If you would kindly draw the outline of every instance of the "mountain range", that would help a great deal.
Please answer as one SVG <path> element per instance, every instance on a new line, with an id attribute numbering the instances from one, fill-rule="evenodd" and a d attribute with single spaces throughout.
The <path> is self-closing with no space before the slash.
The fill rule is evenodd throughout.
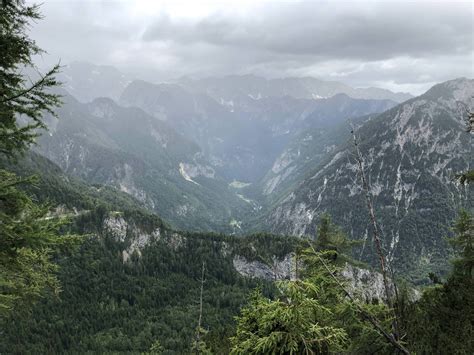
<path id="1" fill-rule="evenodd" d="M 431 269 L 444 270 L 449 251 L 443 237 L 450 233 L 448 226 L 459 208 L 472 204 L 472 192 L 452 180 L 454 175 L 472 165 L 471 142 L 462 125 L 466 109 L 472 107 L 473 80 L 458 79 L 440 84 L 418 97 L 376 89 L 353 89 L 343 84 L 308 78 L 265 79 L 249 75 L 194 80 L 182 79 L 169 83 L 151 83 L 141 80 L 126 80 L 118 71 L 107 69 L 107 75 L 102 75 L 102 67 L 74 65 L 81 78 L 98 77 L 102 84 L 96 87 L 93 80 L 77 80 L 65 70 L 65 88 L 81 98 L 83 103 L 64 91 L 64 105 L 58 112 L 59 120 L 48 118 L 50 131 L 39 139 L 37 151 L 60 166 L 64 172 L 92 184 L 111 186 L 132 196 L 145 208 L 155 212 L 176 228 L 193 231 L 211 231 L 238 234 L 254 231 L 268 231 L 278 234 L 315 236 L 319 215 L 328 211 L 352 238 L 362 240 L 357 257 L 371 263 L 370 228 L 352 154 L 350 122 L 356 131 L 368 176 L 389 259 L 400 270 L 413 273 L 413 280 Z"/>

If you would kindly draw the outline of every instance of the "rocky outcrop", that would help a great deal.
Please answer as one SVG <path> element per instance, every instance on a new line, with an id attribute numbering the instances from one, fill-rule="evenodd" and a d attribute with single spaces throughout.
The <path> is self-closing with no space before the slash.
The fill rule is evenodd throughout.
<path id="1" fill-rule="evenodd" d="M 140 257 L 142 252 L 142 249 L 149 245 L 152 241 L 161 239 L 162 233 L 159 228 L 157 228 L 151 232 L 146 232 L 134 225 L 127 222 L 119 212 L 109 214 L 107 218 L 104 219 L 103 224 L 104 231 L 118 241 L 123 242 L 126 246 L 122 251 L 122 259 L 124 263 L 128 261 L 131 255 L 135 253 Z M 173 241 L 178 238 L 173 235 L 170 238 L 171 247 L 182 244 L 181 238 L 178 242 Z"/>
<path id="2" fill-rule="evenodd" d="M 151 241 L 160 239 L 161 234 L 159 229 L 155 229 L 152 233 L 147 233 L 139 232 L 132 240 L 130 244 L 126 249 L 122 251 L 122 258 L 123 262 L 127 262 L 131 255 L 135 253 L 139 256 L 141 256 L 141 250 L 145 247 L 150 244 Z"/>
<path id="3" fill-rule="evenodd" d="M 127 235 L 128 224 L 119 212 L 115 213 L 111 213 L 108 217 L 104 219 L 103 223 L 103 227 L 105 231 L 111 235 L 120 242 L 124 242 Z"/>
<path id="4" fill-rule="evenodd" d="M 237 272 L 244 277 L 257 278 L 270 281 L 285 280 L 295 280 L 296 276 L 294 260 L 292 254 L 288 254 L 281 260 L 273 257 L 270 265 L 259 261 L 248 261 L 245 257 L 236 255 L 233 259 L 233 265 Z M 366 269 L 354 266 L 350 264 L 346 264 L 342 270 L 341 275 L 346 281 L 346 289 L 354 296 L 364 301 L 370 303 L 386 299 L 382 274 Z M 414 289 L 409 289 L 409 298 L 417 300 L 420 296 L 420 292 Z M 392 283 L 390 293 L 394 295 L 394 288 Z"/>
<path id="5" fill-rule="evenodd" d="M 273 257 L 270 265 L 267 264 L 260 261 L 248 261 L 245 257 L 237 255 L 233 257 L 233 263 L 234 267 L 239 274 L 246 277 L 254 278 L 258 278 L 271 281 L 276 280 L 290 279 L 292 280 L 296 278 L 294 267 L 292 260 L 292 255 L 288 253 L 284 258 L 280 260 L 275 257 Z"/>
<path id="6" fill-rule="evenodd" d="M 355 296 L 357 296 L 365 301 L 370 302 L 376 300 L 386 300 L 382 274 L 366 269 L 359 268 L 347 263 L 341 273 L 343 277 L 347 281 L 346 288 Z M 393 293 L 393 286 L 390 291 Z"/>

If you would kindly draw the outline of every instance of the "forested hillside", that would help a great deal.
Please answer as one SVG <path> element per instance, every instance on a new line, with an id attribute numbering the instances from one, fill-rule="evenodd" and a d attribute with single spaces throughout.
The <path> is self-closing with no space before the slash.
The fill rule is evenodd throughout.
<path id="1" fill-rule="evenodd" d="M 140 203 L 126 194 L 102 185 L 89 186 L 75 178 L 64 175 L 56 165 L 35 153 L 31 153 L 14 164 L 3 162 L 4 167 L 15 170 L 20 176 L 37 175 L 39 179 L 35 186 L 29 187 L 28 192 L 39 202 L 47 200 L 54 207 L 50 217 L 68 217 L 71 222 L 63 226 L 62 233 L 71 232 L 84 236 L 81 245 L 54 257 L 60 268 L 58 274 L 62 290 L 61 294 L 48 293 L 32 308 L 18 311 L 2 321 L 5 326 L 1 352 L 21 353 L 30 352 L 70 352 L 147 351 L 157 340 L 167 353 L 187 353 L 191 347 L 197 325 L 202 267 L 204 263 L 203 328 L 207 331 L 203 339 L 213 352 L 224 353 L 229 351 L 231 343 L 228 339 L 235 331 L 234 317 L 245 303 L 251 291 L 259 286 L 267 297 L 276 293 L 271 278 L 251 278 L 252 272 L 260 276 L 266 264 L 270 266 L 265 272 L 271 273 L 276 266 L 279 270 L 278 278 L 290 277 L 294 264 L 284 261 L 296 248 L 299 240 L 289 237 L 280 237 L 264 234 L 238 238 L 223 235 L 175 232 L 159 218 L 145 210 Z"/>
<path id="2" fill-rule="evenodd" d="M 252 290 L 260 285 L 267 294 L 273 294 L 271 280 L 244 278 L 233 265 L 235 257 L 267 263 L 274 258 L 281 260 L 296 247 L 296 239 L 262 234 L 239 238 L 210 233 L 200 234 L 174 231 L 159 218 L 144 209 L 140 203 L 127 195 L 104 185 L 89 186 L 78 180 L 66 177 L 56 165 L 33 152 L 15 164 L 14 169 L 22 175 L 36 174 L 40 179 L 36 186 L 29 189 L 37 201 L 48 201 L 53 207 L 52 216 L 69 216 L 70 222 L 62 229 L 83 236 L 83 243 L 70 251 L 55 258 L 60 268 L 58 276 L 63 291 L 58 295 L 48 294 L 32 309 L 17 313 L 6 321 L 0 351 L 4 353 L 54 353 L 71 352 L 148 351 L 155 341 L 159 341 L 165 349 L 180 353 L 190 350 L 199 314 L 199 294 L 202 266 L 205 271 L 203 325 L 209 332 L 204 338 L 215 351 L 228 352 L 230 341 L 225 341 L 234 331 L 234 317 Z"/>

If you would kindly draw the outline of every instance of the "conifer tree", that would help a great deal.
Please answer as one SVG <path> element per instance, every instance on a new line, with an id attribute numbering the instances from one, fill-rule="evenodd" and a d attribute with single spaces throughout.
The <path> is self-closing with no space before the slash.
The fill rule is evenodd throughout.
<path id="1" fill-rule="evenodd" d="M 322 287 L 306 281 L 296 280 L 298 281 L 283 281 L 276 283 L 281 295 L 277 299 L 271 300 L 263 296 L 261 292 L 257 291 L 253 294 L 249 305 L 243 309 L 237 323 L 237 331 L 235 336 L 231 338 L 232 348 L 232 354 L 325 354 L 340 351 L 344 348 L 347 336 L 344 330 L 331 324 L 331 310 L 324 306 L 319 300 L 323 291 Z"/>
<path id="2" fill-rule="evenodd" d="M 59 291 L 59 285 L 54 273 L 56 267 L 50 260 L 52 251 L 68 243 L 74 239 L 72 236 L 59 236 L 58 231 L 60 226 L 66 222 L 62 219 L 49 217 L 49 207 L 33 203 L 26 193 L 18 189 L 18 185 L 31 183 L 32 178 L 22 179 L 4 170 L 0 170 L 0 304 L 0 316 L 7 314 L 15 305 L 29 303 L 42 293 L 45 288 L 49 288 L 55 292 Z"/>
<path id="3" fill-rule="evenodd" d="M 51 253 L 74 239 L 59 235 L 59 228 L 65 221 L 50 216 L 48 206 L 38 205 L 21 189 L 22 185 L 33 184 L 34 178 L 21 178 L 5 170 L 0 170 L 0 316 L 8 315 L 14 307 L 31 302 L 48 287 L 56 292 L 60 289 L 54 273 L 56 267 L 51 260 Z M 28 148 L 38 134 L 38 130 L 46 127 L 42 119 L 44 112 L 53 113 L 54 108 L 59 104 L 59 97 L 48 90 L 58 84 L 54 77 L 60 67 L 56 66 L 37 80 L 29 83 L 23 72 L 24 68 L 35 69 L 32 57 L 43 52 L 26 33 L 31 22 L 41 18 L 38 5 L 26 5 L 24 0 L 3 0 L 0 6 L 0 159 L 15 159 Z"/>
<path id="4" fill-rule="evenodd" d="M 334 260 L 340 259 L 339 262 L 344 262 L 350 259 L 349 254 L 353 246 L 354 246 L 360 243 L 357 241 L 351 241 L 339 227 L 333 223 L 329 214 L 325 213 L 321 216 L 319 223 L 317 237 L 315 243 L 315 249 L 321 251 L 332 251 L 331 258 Z"/>
<path id="5" fill-rule="evenodd" d="M 474 350 L 474 303 L 473 252 L 474 226 L 472 213 L 462 210 L 453 227 L 455 234 L 450 240 L 458 255 L 454 262 L 454 268 L 445 283 L 435 285 L 424 290 L 423 294 L 420 300 L 409 306 L 407 324 L 409 339 L 411 346 L 416 353 L 472 354 Z"/>
<path id="6" fill-rule="evenodd" d="M 451 238 L 450 242 L 454 247 L 459 255 L 457 259 L 454 260 L 454 267 L 455 265 L 454 273 L 467 278 L 474 278 L 474 216 L 466 210 L 461 210 L 458 218 L 455 223 L 454 227 L 455 237 Z"/>
<path id="7" fill-rule="evenodd" d="M 148 354 L 153 355 L 159 355 L 163 353 L 164 349 L 159 340 L 157 340 L 153 342 L 152 346 L 151 346 L 149 351 Z"/>
<path id="8" fill-rule="evenodd" d="M 60 104 L 60 97 L 49 90 L 59 84 L 55 77 L 59 70 L 59 65 L 55 66 L 44 75 L 41 75 L 33 63 L 33 56 L 44 53 L 29 36 L 28 38 L 27 31 L 32 21 L 41 19 L 38 5 L 26 5 L 24 0 L 2 0 L 0 11 L 0 153 L 10 157 L 28 148 L 38 134 L 38 130 L 46 127 L 42 118 L 45 113 L 54 113 L 54 108 Z M 24 74 L 26 70 L 37 72 L 39 79 L 32 81 Z"/>

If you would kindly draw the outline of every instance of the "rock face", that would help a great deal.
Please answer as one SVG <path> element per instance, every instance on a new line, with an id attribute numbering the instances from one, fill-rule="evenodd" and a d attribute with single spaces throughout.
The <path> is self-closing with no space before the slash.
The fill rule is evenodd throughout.
<path id="1" fill-rule="evenodd" d="M 233 265 L 237 272 L 243 276 L 247 277 L 264 279 L 271 281 L 287 279 L 294 280 L 296 276 L 294 268 L 294 263 L 292 263 L 292 255 L 288 254 L 281 261 L 274 257 L 273 257 L 271 265 L 258 261 L 249 261 L 244 257 L 236 255 L 233 259 Z"/>
<path id="2" fill-rule="evenodd" d="M 341 274 L 346 281 L 346 286 L 349 292 L 350 292 L 356 297 L 364 301 L 369 303 L 386 300 L 385 287 L 384 289 L 383 277 L 381 273 L 362 268 L 357 267 L 347 263 L 341 273 Z M 408 298 L 413 301 L 418 300 L 421 296 L 421 292 L 414 288 L 410 288 L 408 291 Z M 394 297 L 395 293 L 395 289 L 393 284 L 390 279 L 389 282 L 390 294 Z"/>
<path id="3" fill-rule="evenodd" d="M 153 241 L 160 240 L 162 234 L 159 228 L 157 228 L 151 232 L 145 232 L 140 228 L 126 221 L 120 213 L 116 212 L 117 213 L 112 213 L 103 220 L 103 228 L 107 235 L 112 236 L 117 241 L 123 243 L 124 248 L 122 251 L 122 259 L 124 263 L 128 261 L 131 255 L 135 253 L 139 256 L 141 256 L 141 251 Z"/>
<path id="4" fill-rule="evenodd" d="M 125 241 L 127 234 L 127 230 L 129 229 L 129 225 L 121 215 L 117 213 L 118 214 L 112 214 L 103 220 L 103 227 L 105 231 L 113 236 L 117 240 L 121 242 Z"/>
<path id="5" fill-rule="evenodd" d="M 367 302 L 371 302 L 375 300 L 382 300 L 386 299 L 385 291 L 382 274 L 365 269 L 359 268 L 347 263 L 341 274 L 347 281 L 348 288 L 352 294 Z M 392 286 L 391 288 L 392 295 L 394 290 Z"/>
<path id="6" fill-rule="evenodd" d="M 413 270 L 421 266 L 432 267 L 446 263 L 448 248 L 443 238 L 450 233 L 448 227 L 454 219 L 456 211 L 462 206 L 472 206 L 474 199 L 472 190 L 453 181 L 453 176 L 473 165 L 472 144 L 470 136 L 465 132 L 464 119 L 466 109 L 474 106 L 474 80 L 458 79 L 434 86 L 425 94 L 397 106 L 363 123 L 356 133 L 360 138 L 359 144 L 364 160 L 364 167 L 369 180 L 377 214 L 389 260 L 395 263 L 397 270 Z M 274 232 L 301 235 L 315 235 L 320 213 L 329 212 L 337 224 L 344 226 L 352 238 L 365 240 L 359 256 L 370 262 L 374 260 L 370 251 L 370 242 L 364 243 L 370 231 L 363 193 L 358 176 L 356 162 L 352 155 L 353 145 L 348 144 L 337 149 L 306 174 L 306 178 L 279 199 L 270 212 L 263 217 L 265 226 Z"/>
<path id="7" fill-rule="evenodd" d="M 186 242 L 186 238 L 181 235 L 180 233 L 156 228 L 151 231 L 146 231 L 142 228 L 125 220 L 120 212 L 112 212 L 103 221 L 103 229 L 106 235 L 110 236 L 122 244 L 123 248 L 122 253 L 122 259 L 124 263 L 128 261 L 131 255 L 135 253 L 139 258 L 142 254 L 142 250 L 151 244 L 156 241 L 163 241 L 170 249 L 175 250 L 184 246 Z"/>
<path id="8" fill-rule="evenodd" d="M 164 241 L 168 247 L 175 251 L 186 245 L 186 238 L 177 232 L 166 231 L 164 232 L 157 228 L 150 232 L 146 232 L 132 223 L 126 221 L 120 213 L 116 212 L 108 215 L 103 222 L 103 228 L 105 232 L 123 245 L 122 258 L 124 263 L 128 262 L 133 254 L 141 258 L 143 249 L 149 246 L 153 241 Z M 232 258 L 232 263 L 235 271 L 244 277 L 256 278 L 268 281 L 289 280 L 297 280 L 294 253 L 289 253 L 280 258 L 273 256 L 269 262 L 265 262 L 257 260 L 250 260 L 243 256 L 234 253 L 231 245 L 227 242 L 221 242 L 220 248 L 222 256 L 226 258 Z M 380 273 L 357 267 L 347 263 L 340 274 L 346 281 L 346 287 L 353 295 L 366 302 L 385 300 L 385 293 L 382 275 Z M 416 299 L 420 294 L 415 290 L 411 290 L 411 298 Z M 305 268 L 300 263 L 297 268 Z M 393 286 L 390 292 L 394 293 Z"/>
<path id="9" fill-rule="evenodd" d="M 347 263 L 342 270 L 341 275 L 346 281 L 346 289 L 355 297 L 365 302 L 371 303 L 385 300 L 386 298 L 382 275 L 377 272 L 357 267 Z M 268 281 L 289 280 L 295 280 L 296 276 L 293 255 L 289 254 L 280 260 L 273 258 L 271 264 L 264 263 L 260 261 L 249 261 L 244 257 L 236 255 L 233 259 L 233 263 L 234 267 L 239 274 L 245 277 L 263 279 Z M 411 288 L 409 297 L 412 299 L 419 299 L 420 293 L 416 290 Z M 394 294 L 393 284 L 391 284 L 390 293 Z"/>

